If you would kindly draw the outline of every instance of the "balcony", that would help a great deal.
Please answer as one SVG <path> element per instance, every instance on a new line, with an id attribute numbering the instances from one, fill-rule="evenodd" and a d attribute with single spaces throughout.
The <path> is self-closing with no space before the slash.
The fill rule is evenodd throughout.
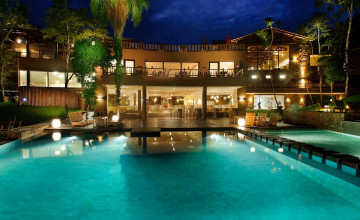
<path id="1" fill-rule="evenodd" d="M 59 52 L 56 57 L 56 53 L 54 51 L 40 51 L 35 53 L 33 52 L 29 53 L 25 52 L 19 52 L 19 57 L 24 58 L 41 59 L 65 59 L 65 58 L 64 54 L 60 53 Z"/>
<path id="2" fill-rule="evenodd" d="M 228 77 L 234 78 L 241 77 L 245 74 L 243 69 L 200 69 L 202 70 L 194 69 L 169 69 L 157 68 L 129 67 L 125 67 L 125 76 L 144 76 L 151 77 L 182 78 L 203 78 L 207 77 L 212 78 L 230 78 Z M 114 72 L 113 68 L 103 72 L 105 74 L 110 74 Z"/>
<path id="3" fill-rule="evenodd" d="M 210 51 L 247 51 L 247 47 L 243 44 L 221 44 L 199 45 L 178 45 L 156 44 L 140 43 L 130 42 L 123 42 L 123 49 L 135 49 L 139 50 L 160 51 L 182 52 L 189 52 Z"/>

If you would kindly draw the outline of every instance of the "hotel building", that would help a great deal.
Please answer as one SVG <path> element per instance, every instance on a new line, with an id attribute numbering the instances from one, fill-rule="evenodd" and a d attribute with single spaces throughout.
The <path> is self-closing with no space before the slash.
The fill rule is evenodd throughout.
<path id="1" fill-rule="evenodd" d="M 286 110 L 293 103 L 303 106 L 309 103 L 309 92 L 313 95 L 319 95 L 319 84 L 315 73 L 311 78 L 306 77 L 313 69 L 316 58 L 299 49 L 304 36 L 280 29 L 274 29 L 275 39 L 271 48 L 267 50 L 263 49 L 261 40 L 254 33 L 233 39 L 229 42 L 221 44 L 183 45 L 148 44 L 129 39 L 124 39 L 123 47 L 125 74 L 121 91 L 121 109 L 127 112 L 129 116 L 158 117 L 174 116 L 181 108 L 184 116 L 202 117 L 204 118 L 216 115 L 227 115 L 230 110 L 259 109 L 276 109 L 276 102 L 273 94 L 275 90 L 277 102 Z M 20 92 L 20 97 L 26 97 L 29 105 L 54 105 L 54 99 L 61 99 L 57 94 L 64 92 L 66 64 L 61 46 L 50 40 L 44 40 L 40 31 L 33 30 L 24 32 L 20 31 L 12 35 L 14 51 L 19 52 L 18 88 Z M 98 98 L 96 113 L 104 115 L 116 110 L 116 93 L 111 69 L 103 70 L 99 68 L 96 74 L 99 85 L 97 92 Z M 68 88 L 76 99 L 80 99 L 81 87 L 74 76 L 69 83 Z M 333 95 L 344 96 L 344 86 L 336 84 Z M 330 95 L 330 87 L 324 84 L 324 94 Z M 71 98 L 67 97 L 61 104 L 76 107 L 66 101 Z M 47 90 L 53 93 L 43 92 Z"/>

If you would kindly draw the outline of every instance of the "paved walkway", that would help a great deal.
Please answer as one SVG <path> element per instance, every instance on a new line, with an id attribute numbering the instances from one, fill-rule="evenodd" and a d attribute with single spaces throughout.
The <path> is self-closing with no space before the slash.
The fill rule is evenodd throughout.
<path id="1" fill-rule="evenodd" d="M 92 125 L 81 127 L 72 127 L 68 119 L 63 121 L 60 129 L 55 129 L 49 128 L 44 131 L 52 131 L 56 130 L 60 131 L 81 132 L 96 132 L 113 131 L 117 131 L 122 130 L 129 131 L 135 128 L 155 128 L 179 130 L 183 129 L 220 129 L 238 127 L 237 124 L 230 123 L 229 118 L 207 119 L 206 120 L 191 118 L 184 118 L 162 117 L 149 117 L 144 123 L 141 118 L 126 118 L 123 123 L 123 126 L 119 127 L 96 128 Z M 277 127 L 293 127 L 292 125 L 286 124 L 279 122 Z"/>

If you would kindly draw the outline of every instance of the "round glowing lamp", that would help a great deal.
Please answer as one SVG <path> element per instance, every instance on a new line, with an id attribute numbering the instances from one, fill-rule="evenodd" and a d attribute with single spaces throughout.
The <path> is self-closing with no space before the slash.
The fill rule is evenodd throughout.
<path id="1" fill-rule="evenodd" d="M 52 139 L 56 142 L 61 140 L 61 133 L 59 132 L 54 132 L 52 135 Z"/>
<path id="2" fill-rule="evenodd" d="M 239 118 L 238 120 L 238 124 L 240 127 L 244 127 L 245 125 L 245 119 L 243 118 Z"/>
<path id="3" fill-rule="evenodd" d="M 119 116 L 117 115 L 113 115 L 112 117 L 112 121 L 119 121 Z"/>
<path id="4" fill-rule="evenodd" d="M 59 128 L 60 128 L 61 124 L 61 123 L 60 119 L 53 119 L 52 122 L 52 127 L 56 129 Z"/>
<path id="5" fill-rule="evenodd" d="M 284 151 L 284 149 L 282 148 L 278 148 L 278 152 L 283 153 Z"/>

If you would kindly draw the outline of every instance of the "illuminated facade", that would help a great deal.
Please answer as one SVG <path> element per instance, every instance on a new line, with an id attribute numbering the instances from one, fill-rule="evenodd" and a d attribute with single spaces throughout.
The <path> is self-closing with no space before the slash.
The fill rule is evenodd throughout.
<path id="1" fill-rule="evenodd" d="M 184 109 L 184 115 L 197 116 L 201 113 L 205 117 L 216 111 L 227 113 L 231 109 L 259 108 L 264 109 L 276 108 L 272 87 L 274 87 L 278 103 L 286 109 L 292 102 L 302 106 L 306 104 L 308 90 L 315 95 L 319 93 L 319 84 L 304 80 L 310 69 L 310 56 L 299 50 L 300 41 L 305 38 L 301 35 L 275 28 L 275 39 L 271 48 L 264 49 L 260 40 L 255 33 L 233 39 L 230 44 L 188 45 L 171 45 L 138 43 L 133 40 L 125 39 L 123 47 L 125 74 L 122 89 L 121 109 L 130 113 L 143 115 L 147 117 L 158 116 L 173 116 L 178 108 Z M 42 39 L 40 32 L 33 31 L 26 33 L 20 32 L 14 35 L 13 49 L 19 53 L 18 87 L 64 87 L 65 81 L 66 62 L 62 51 L 56 43 Z M 116 109 L 116 96 L 111 67 L 107 70 L 98 69 L 96 75 L 99 83 L 98 96 L 98 102 L 96 112 L 105 115 Z M 74 76 L 69 83 L 69 89 L 81 92 L 81 86 Z M 342 95 L 343 91 L 335 87 L 335 95 Z M 294 74 L 298 76 L 296 81 L 292 80 Z M 330 89 L 324 88 L 325 93 L 329 93 Z"/>

